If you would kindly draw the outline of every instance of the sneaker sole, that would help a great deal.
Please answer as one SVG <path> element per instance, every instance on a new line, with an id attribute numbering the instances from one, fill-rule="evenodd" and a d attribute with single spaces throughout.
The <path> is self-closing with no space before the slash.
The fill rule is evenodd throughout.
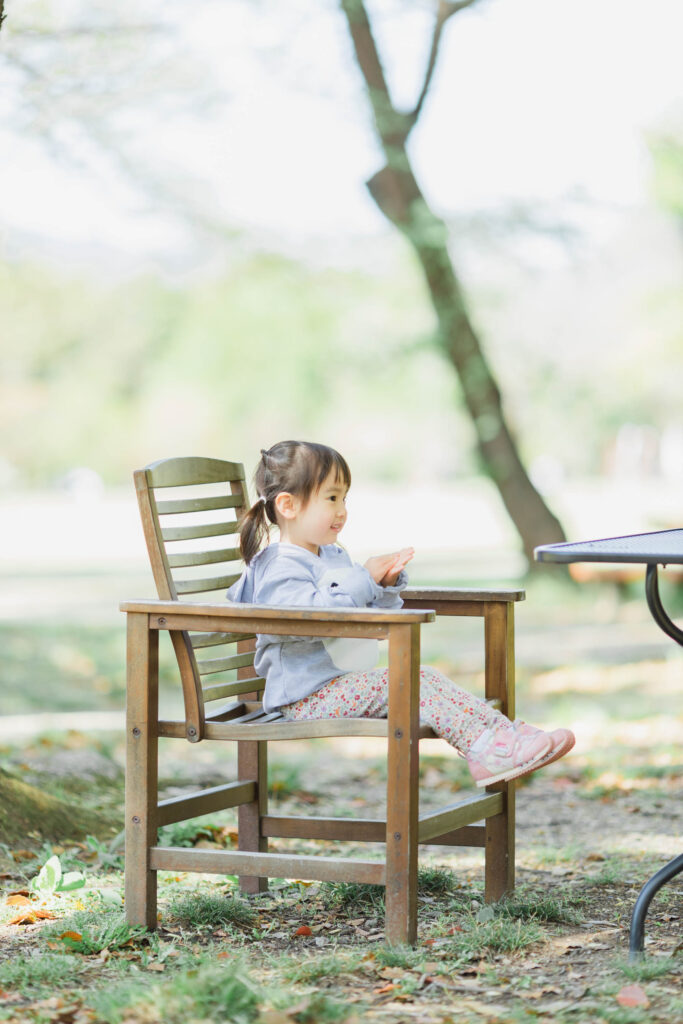
<path id="1" fill-rule="evenodd" d="M 549 763 L 546 759 L 554 754 L 555 750 L 549 740 L 549 745 L 545 750 L 541 752 L 533 759 L 515 767 L 502 772 L 497 775 L 476 781 L 477 787 L 484 787 L 498 782 L 511 780 L 532 772 L 543 763 Z"/>
<path id="2" fill-rule="evenodd" d="M 571 750 L 575 744 L 575 735 L 569 730 L 565 730 L 566 734 L 563 740 L 555 746 L 553 746 L 547 751 L 536 759 L 513 771 L 509 774 L 505 772 L 488 780 L 477 781 L 476 785 L 482 787 L 499 781 L 508 781 L 525 776 L 559 759 Z"/>
<path id="3" fill-rule="evenodd" d="M 554 746 L 550 750 L 539 763 L 535 763 L 532 770 L 538 769 L 556 761 L 570 751 L 575 746 L 575 735 L 569 730 L 562 730 L 566 734 L 561 742 Z"/>

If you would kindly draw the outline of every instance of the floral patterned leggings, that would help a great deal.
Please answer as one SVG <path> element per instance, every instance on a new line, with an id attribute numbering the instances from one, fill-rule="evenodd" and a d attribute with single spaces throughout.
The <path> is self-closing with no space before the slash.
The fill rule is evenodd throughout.
<path id="1" fill-rule="evenodd" d="M 481 699 L 471 694 L 434 669 L 420 666 L 420 722 L 431 726 L 435 733 L 444 739 L 461 753 L 466 754 L 472 744 L 486 728 L 508 724 L 508 719 Z M 340 717 L 361 718 L 383 718 L 387 716 L 388 698 L 388 668 L 346 673 L 330 681 L 308 696 L 279 709 L 286 720 L 293 721 Z"/>

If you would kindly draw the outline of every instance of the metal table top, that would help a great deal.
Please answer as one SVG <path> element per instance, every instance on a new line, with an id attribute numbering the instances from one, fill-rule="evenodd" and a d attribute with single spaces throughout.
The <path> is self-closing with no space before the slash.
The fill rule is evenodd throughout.
<path id="1" fill-rule="evenodd" d="M 579 542 L 544 545 L 536 548 L 534 553 L 536 561 L 560 563 L 585 562 L 636 563 L 651 565 L 683 563 L 683 528 Z"/>

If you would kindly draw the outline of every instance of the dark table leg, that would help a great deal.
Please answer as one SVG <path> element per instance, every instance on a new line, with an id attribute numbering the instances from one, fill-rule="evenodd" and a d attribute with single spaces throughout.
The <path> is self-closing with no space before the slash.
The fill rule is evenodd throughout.
<path id="1" fill-rule="evenodd" d="M 632 913 L 630 933 L 629 956 L 632 961 L 644 951 L 644 933 L 645 917 L 651 901 L 654 896 L 665 883 L 683 871 L 683 853 L 668 863 L 649 879 L 640 892 Z M 646 585 L 646 594 L 648 606 L 655 621 L 663 631 L 678 643 L 683 646 L 683 631 L 672 621 L 662 606 L 658 584 L 658 566 L 651 564 L 647 566 Z"/>
<path id="2" fill-rule="evenodd" d="M 683 645 L 683 632 L 670 618 L 664 609 L 660 597 L 658 583 L 658 567 L 655 563 L 647 566 L 646 583 L 646 595 L 648 606 L 655 621 L 666 634 L 676 641 L 679 645 Z"/>
<path id="3" fill-rule="evenodd" d="M 680 854 L 657 872 L 643 887 L 639 895 L 633 910 L 631 921 L 629 951 L 629 956 L 631 960 L 637 959 L 644 949 L 644 931 L 645 917 L 651 901 L 655 894 L 664 884 L 683 871 L 683 854 Z"/>

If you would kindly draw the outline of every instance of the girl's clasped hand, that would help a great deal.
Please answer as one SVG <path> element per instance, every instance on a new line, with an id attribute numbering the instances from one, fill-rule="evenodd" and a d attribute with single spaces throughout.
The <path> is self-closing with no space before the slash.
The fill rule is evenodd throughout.
<path id="1" fill-rule="evenodd" d="M 240 547 L 247 569 L 228 592 L 229 600 L 255 604 L 314 607 L 361 607 L 398 609 L 407 579 L 405 568 L 415 554 L 412 547 L 369 558 L 363 566 L 353 562 L 338 540 L 347 518 L 346 497 L 352 480 L 348 464 L 338 452 L 322 444 L 286 440 L 263 452 L 254 477 L 259 500 L 247 511 L 240 524 Z M 266 679 L 264 707 L 267 712 L 279 710 L 288 721 L 333 717 L 386 717 L 388 705 L 388 669 L 377 668 L 378 646 L 375 640 L 258 635 L 254 663 L 257 674 Z M 574 744 L 574 736 L 568 728 L 545 732 L 519 720 L 512 721 L 432 668 L 420 666 L 420 718 L 465 757 L 476 785 L 483 786 L 528 774 L 566 754 Z M 279 542 L 270 544 L 270 527 L 279 529 Z"/>
<path id="2" fill-rule="evenodd" d="M 401 572 L 413 557 L 415 552 L 411 546 L 394 553 L 370 557 L 364 565 L 376 583 L 382 586 L 394 586 Z"/>

